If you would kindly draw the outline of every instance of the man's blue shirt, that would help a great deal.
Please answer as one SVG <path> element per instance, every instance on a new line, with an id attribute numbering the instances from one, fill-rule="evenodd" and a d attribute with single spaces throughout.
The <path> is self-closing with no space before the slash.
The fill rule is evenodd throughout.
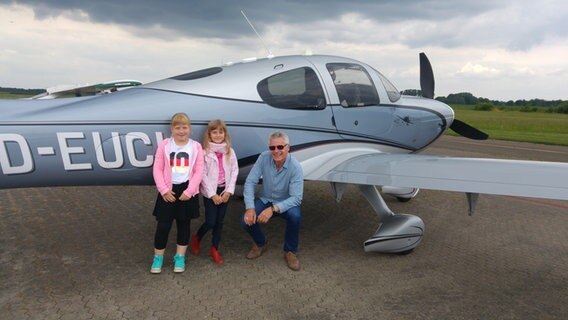
<path id="1" fill-rule="evenodd" d="M 244 196 L 246 209 L 255 208 L 254 201 L 254 196 L 255 188 L 262 176 L 262 188 L 260 194 L 260 199 L 265 203 L 270 202 L 278 207 L 280 212 L 284 212 L 293 207 L 300 205 L 303 197 L 303 173 L 301 165 L 295 158 L 288 154 L 284 164 L 280 170 L 277 169 L 270 151 L 265 151 L 260 155 L 247 177 L 244 187 Z"/>

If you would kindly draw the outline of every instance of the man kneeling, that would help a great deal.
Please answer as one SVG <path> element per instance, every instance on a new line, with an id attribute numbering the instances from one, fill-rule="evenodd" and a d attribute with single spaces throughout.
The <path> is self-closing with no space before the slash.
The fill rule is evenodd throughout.
<path id="1" fill-rule="evenodd" d="M 246 257 L 250 259 L 258 258 L 266 249 L 266 238 L 259 224 L 266 224 L 274 215 L 286 219 L 286 226 L 284 248 L 284 257 L 289 268 L 295 271 L 300 270 L 300 264 L 296 255 L 298 248 L 301 219 L 301 210 L 300 206 L 303 195 L 303 173 L 300 163 L 289 153 L 290 147 L 289 138 L 285 133 L 276 131 L 269 136 L 269 151 L 262 152 L 247 177 L 244 187 L 244 197 L 246 209 L 240 224 L 250 235 L 254 242 L 252 247 Z M 262 176 L 262 186 L 259 198 L 255 199 L 255 188 Z"/>

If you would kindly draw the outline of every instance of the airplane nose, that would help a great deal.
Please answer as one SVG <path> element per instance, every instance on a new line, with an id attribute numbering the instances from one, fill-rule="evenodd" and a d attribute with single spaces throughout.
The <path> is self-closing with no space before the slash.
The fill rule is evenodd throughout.
<path id="1" fill-rule="evenodd" d="M 451 126 L 455 118 L 455 114 L 453 109 L 448 105 L 439 101 L 435 100 L 426 100 L 429 101 L 428 108 L 436 113 L 440 115 L 445 119 L 447 127 Z"/>
<path id="2" fill-rule="evenodd" d="M 444 116 L 448 124 L 451 125 L 453 122 L 455 118 L 455 113 L 453 109 L 448 105 L 445 105 L 445 110 L 443 113 Z"/>

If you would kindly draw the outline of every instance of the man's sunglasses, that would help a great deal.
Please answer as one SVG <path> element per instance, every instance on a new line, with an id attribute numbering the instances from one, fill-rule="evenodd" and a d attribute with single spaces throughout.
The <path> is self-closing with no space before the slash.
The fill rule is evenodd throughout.
<path id="1" fill-rule="evenodd" d="M 268 146 L 269 150 L 274 151 L 275 149 L 282 150 L 289 144 L 287 144 L 285 145 L 269 146 L 269 148 Z"/>

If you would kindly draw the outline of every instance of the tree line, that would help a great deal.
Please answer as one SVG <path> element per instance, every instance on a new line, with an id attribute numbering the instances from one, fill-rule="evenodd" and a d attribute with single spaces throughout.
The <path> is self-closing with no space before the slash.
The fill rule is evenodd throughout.
<path id="1" fill-rule="evenodd" d="M 22 95 L 28 95 L 32 96 L 45 92 L 47 91 L 44 89 L 29 89 L 4 87 L 0 87 L 0 92 L 3 93 L 8 93 Z"/>
<path id="2" fill-rule="evenodd" d="M 545 112 L 562 113 L 568 113 L 568 100 L 552 100 L 536 99 L 524 100 L 526 99 L 504 101 L 492 100 L 486 98 L 474 96 L 472 93 L 466 92 L 461 93 L 449 94 L 447 97 L 443 96 L 436 97 L 435 99 L 444 103 L 449 104 L 470 105 L 475 106 L 475 110 L 488 111 L 497 108 L 501 109 L 509 107 L 518 107 L 519 111 L 531 112 L 535 112 L 539 110 L 539 108 L 547 108 Z M 420 96 L 422 91 L 416 89 L 408 89 L 400 92 L 405 95 Z"/>

